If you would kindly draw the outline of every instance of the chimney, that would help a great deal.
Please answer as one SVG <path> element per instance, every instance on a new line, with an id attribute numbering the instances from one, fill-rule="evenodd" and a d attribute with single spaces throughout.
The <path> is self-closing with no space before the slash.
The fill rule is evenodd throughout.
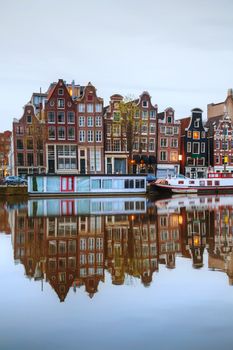
<path id="1" fill-rule="evenodd" d="M 76 97 L 74 96 L 75 92 L 75 88 L 74 90 L 75 84 L 75 82 L 76 81 L 72 80 L 72 98 Z"/>
<path id="2" fill-rule="evenodd" d="M 231 87 L 230 90 L 229 88 L 227 94 L 228 98 L 230 95 L 232 98 L 233 94 L 233 91 Z"/>

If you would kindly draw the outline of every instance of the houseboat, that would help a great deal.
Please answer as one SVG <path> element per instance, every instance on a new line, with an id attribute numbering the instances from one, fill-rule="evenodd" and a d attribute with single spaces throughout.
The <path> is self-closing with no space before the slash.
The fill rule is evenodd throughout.
<path id="1" fill-rule="evenodd" d="M 29 196 L 48 196 L 73 195 L 78 196 L 82 195 L 86 196 L 101 195 L 99 196 L 108 195 L 142 195 L 146 193 L 146 175 L 69 175 L 62 175 L 58 174 L 54 175 L 46 175 L 38 174 L 36 175 L 28 175 L 28 192 Z"/>
<path id="2" fill-rule="evenodd" d="M 165 179 L 158 179 L 150 184 L 150 191 L 154 191 L 168 193 L 196 193 L 200 194 L 217 193 L 233 193 L 233 173 L 214 173 L 212 172 L 207 174 L 207 178 L 197 178 L 195 179 L 187 178 L 182 175 L 178 175 L 174 177 L 168 177 Z"/>

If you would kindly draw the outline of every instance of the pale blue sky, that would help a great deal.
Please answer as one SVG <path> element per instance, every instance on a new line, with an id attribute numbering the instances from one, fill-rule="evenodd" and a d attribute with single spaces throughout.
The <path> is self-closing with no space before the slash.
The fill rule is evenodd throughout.
<path id="1" fill-rule="evenodd" d="M 188 115 L 193 107 L 197 106 L 206 111 L 206 103 L 224 101 L 228 87 L 233 87 L 233 73 L 232 69 L 233 55 L 233 23 L 232 19 L 233 7 L 233 0 L 146 0 L 142 1 L 136 0 L 90 0 L 86 1 L 74 0 L 0 0 L 1 5 L 0 10 L 0 130 L 11 128 L 12 120 L 21 116 L 23 106 L 29 99 L 33 91 L 46 90 L 50 83 L 61 78 L 69 82 L 74 79 L 76 83 L 85 84 L 90 81 L 97 87 L 98 93 L 108 104 L 109 96 L 115 93 L 139 95 L 145 89 L 151 94 L 153 103 L 157 103 L 161 112 L 169 105 L 175 109 L 177 118 Z"/>

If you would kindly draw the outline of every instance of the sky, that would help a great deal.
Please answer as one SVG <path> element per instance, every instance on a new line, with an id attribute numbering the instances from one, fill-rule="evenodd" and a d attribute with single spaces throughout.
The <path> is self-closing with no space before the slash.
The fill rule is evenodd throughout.
<path id="1" fill-rule="evenodd" d="M 149 91 L 153 104 L 157 104 L 160 112 L 171 105 L 175 110 L 176 118 L 188 116 L 193 107 L 203 108 L 205 119 L 207 104 L 225 100 L 228 89 L 233 87 L 233 71 L 232 67 L 233 57 L 233 0 L 106 0 L 7 0 L 0 0 L 0 131 L 11 129 L 13 118 L 21 118 L 23 107 L 29 100 L 33 92 L 46 91 L 50 83 L 62 78 L 70 83 L 74 78 L 76 84 L 86 85 L 90 80 L 97 89 L 97 93 L 107 106 L 111 94 L 118 93 L 124 96 L 131 95 L 137 97 L 144 91 Z"/>

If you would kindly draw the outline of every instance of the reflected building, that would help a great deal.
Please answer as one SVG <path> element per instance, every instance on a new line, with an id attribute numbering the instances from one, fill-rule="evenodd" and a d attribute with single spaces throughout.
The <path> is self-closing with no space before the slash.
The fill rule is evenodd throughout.
<path id="1" fill-rule="evenodd" d="M 180 210 L 167 210 L 164 208 L 159 208 L 157 214 L 158 239 L 159 257 L 159 263 L 166 265 L 167 268 L 175 268 L 175 261 L 176 255 L 181 255 L 182 244 L 181 239 Z"/>
<path id="2" fill-rule="evenodd" d="M 182 257 L 190 259 L 194 268 L 201 268 L 204 264 L 203 259 L 205 248 L 209 253 L 208 267 L 214 270 L 219 270 L 227 273 L 231 285 L 233 281 L 233 208 L 230 196 L 175 196 L 171 199 L 159 200 L 150 204 L 147 209 L 140 205 L 137 213 L 133 214 L 130 210 L 135 207 L 132 201 L 120 203 L 120 199 L 113 198 L 114 204 L 118 209 L 118 213 L 114 215 L 111 202 L 104 200 L 72 199 L 54 201 L 33 199 L 27 203 L 17 203 L 13 206 L 6 204 L 1 208 L 3 213 L 8 208 L 8 224 L 11 228 L 15 262 L 23 264 L 28 278 L 43 282 L 48 282 L 57 294 L 60 301 L 64 301 L 70 289 L 77 291 L 80 287 L 92 298 L 98 290 L 100 283 L 105 281 L 105 270 L 110 273 L 113 285 L 133 284 L 138 279 L 145 287 L 150 285 L 153 280 L 154 273 L 159 270 L 159 263 L 173 270 L 176 266 L 176 257 Z"/>
<path id="3" fill-rule="evenodd" d="M 225 272 L 228 276 L 229 280 L 229 284 L 233 285 L 233 205 L 228 205 L 224 207 L 220 206 L 213 211 L 211 223 L 211 229 L 213 233 L 213 238 L 211 242 L 209 250 L 208 263 L 209 268 L 215 270 L 219 270 Z"/>

